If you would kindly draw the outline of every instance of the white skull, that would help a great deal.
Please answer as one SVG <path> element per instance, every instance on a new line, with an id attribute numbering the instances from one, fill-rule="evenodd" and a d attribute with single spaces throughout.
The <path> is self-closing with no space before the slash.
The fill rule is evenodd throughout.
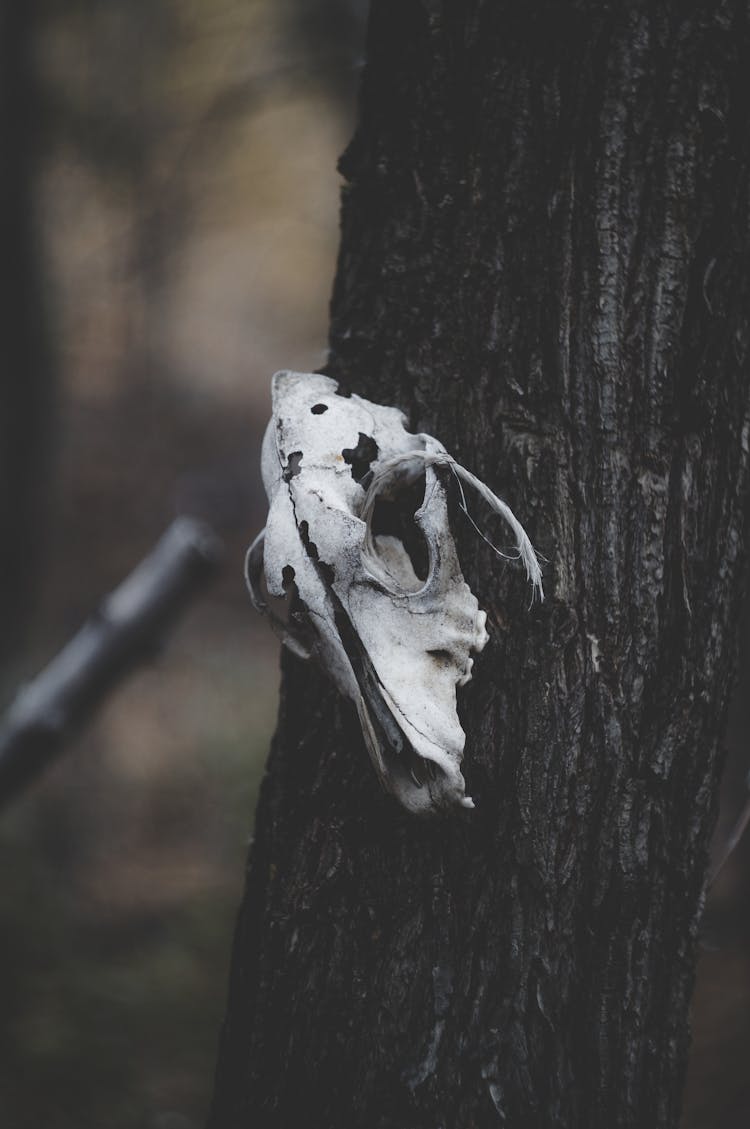
<path id="1" fill-rule="evenodd" d="M 408 433 L 401 411 L 338 393 L 336 381 L 322 375 L 279 372 L 273 379 L 273 414 L 263 442 L 262 474 L 269 501 L 268 524 L 247 553 L 247 580 L 254 604 L 278 622 L 261 592 L 261 573 L 270 597 L 291 599 L 290 616 L 280 630 L 285 644 L 302 658 L 313 657 L 325 668 L 340 691 L 355 703 L 370 756 L 383 785 L 411 812 L 424 813 L 454 805 L 472 806 L 460 768 L 465 740 L 456 711 L 456 687 L 471 679 L 472 655 L 487 643 L 486 616 L 463 578 L 449 526 L 446 488 L 439 472 L 442 466 L 457 467 L 443 447 L 431 436 Z M 492 498 L 514 529 L 530 577 L 541 591 L 537 560 L 522 529 L 505 505 L 460 467 L 463 476 Z"/>

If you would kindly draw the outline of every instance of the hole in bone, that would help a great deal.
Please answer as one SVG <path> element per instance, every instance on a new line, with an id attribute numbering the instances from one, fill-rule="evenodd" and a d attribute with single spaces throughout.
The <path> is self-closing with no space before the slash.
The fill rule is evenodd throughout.
<path id="1" fill-rule="evenodd" d="M 411 481 L 397 480 L 376 497 L 372 513 L 371 528 L 375 548 L 381 563 L 405 591 L 414 590 L 422 586 L 429 572 L 429 554 L 427 544 L 422 533 L 415 520 L 415 514 L 422 504 L 425 492 L 425 477 L 423 473 Z"/>
<path id="2" fill-rule="evenodd" d="M 304 603 L 300 598 L 295 579 L 295 569 L 288 564 L 282 570 L 282 583 L 285 595 L 281 596 L 271 594 L 268 589 L 265 576 L 261 576 L 260 585 L 261 592 L 271 618 L 277 626 L 284 628 L 308 651 L 312 651 L 316 641 L 316 634 Z"/>
<path id="3" fill-rule="evenodd" d="M 310 409 L 312 414 L 316 415 L 320 415 L 324 413 L 328 410 L 328 406 L 324 404 L 319 403 L 314 405 Z"/>
<path id="4" fill-rule="evenodd" d="M 299 524 L 298 528 L 301 540 L 308 554 L 316 562 L 319 560 L 317 546 L 311 540 L 309 536 L 309 526 L 307 520 L 302 520 Z"/>
<path id="5" fill-rule="evenodd" d="M 300 473 L 300 465 L 303 455 L 302 451 L 294 451 L 288 457 L 287 464 L 282 473 L 283 482 L 289 482 Z"/>
<path id="6" fill-rule="evenodd" d="M 289 590 L 289 611 L 287 625 L 289 631 L 302 646 L 308 651 L 312 651 L 316 645 L 317 634 L 313 626 L 306 606 L 299 595 L 296 584 L 292 583 Z"/>
<path id="7" fill-rule="evenodd" d="M 299 523 L 299 529 L 300 537 L 307 552 L 311 559 L 315 564 L 317 571 L 322 577 L 325 583 L 330 587 L 335 579 L 335 571 L 333 566 L 324 561 L 320 560 L 318 550 L 316 544 L 310 539 L 308 522 L 304 520 Z"/>
<path id="8" fill-rule="evenodd" d="M 314 648 L 317 636 L 305 604 L 301 598 L 295 580 L 295 569 L 287 564 L 282 571 L 282 581 L 285 593 L 283 598 L 273 597 L 274 612 L 278 621 L 285 626 L 288 632 L 306 651 L 311 652 Z"/>
<path id="9" fill-rule="evenodd" d="M 335 570 L 330 564 L 319 560 L 317 563 L 318 570 L 325 582 L 329 587 L 333 584 L 335 577 Z"/>
<path id="10" fill-rule="evenodd" d="M 372 437 L 359 433 L 357 447 L 344 449 L 340 452 L 346 463 L 350 465 L 353 479 L 361 484 L 370 471 L 372 462 L 377 459 L 379 452 L 378 446 Z"/>

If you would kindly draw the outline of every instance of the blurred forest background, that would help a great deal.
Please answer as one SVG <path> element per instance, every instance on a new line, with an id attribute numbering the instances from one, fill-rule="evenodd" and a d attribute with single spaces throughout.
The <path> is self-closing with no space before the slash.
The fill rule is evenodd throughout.
<path id="1" fill-rule="evenodd" d="M 8 0 L 0 6 L 0 230 L 2 365 L 0 381 L 0 602 L 3 706 L 20 682 L 34 675 L 149 549 L 178 512 L 207 518 L 228 546 L 222 577 L 192 608 L 158 660 L 129 679 L 50 773 L 0 818 L 0 1124 L 6 1129 L 184 1129 L 204 1123 L 225 999 L 231 942 L 256 794 L 275 720 L 279 650 L 267 626 L 251 610 L 243 582 L 243 551 L 265 520 L 265 500 L 259 475 L 259 444 L 270 410 L 270 376 L 278 367 L 316 368 L 325 358 L 328 304 L 338 243 L 339 157 L 352 129 L 363 40 L 364 6 L 338 0 Z"/>
<path id="2" fill-rule="evenodd" d="M 243 550 L 264 521 L 265 505 L 258 468 L 260 438 L 270 409 L 269 378 L 278 367 L 313 369 L 324 363 L 328 305 L 338 241 L 339 180 L 335 164 L 351 133 L 364 36 L 365 0 L 7 0 L 0 8 L 0 317 L 3 365 L 0 377 L 0 693 L 5 707 L 18 684 L 34 675 L 147 551 L 178 512 L 207 518 L 228 545 L 223 577 L 187 615 L 160 658 L 128 681 L 56 766 L 0 819 L 0 1126 L 16 1129 L 186 1129 L 202 1125 L 209 1099 L 218 1029 L 223 1015 L 232 931 L 257 790 L 274 722 L 278 679 L 277 645 L 249 608 L 242 578 Z M 748 1125 L 750 1025 L 750 850 L 745 843 L 722 873 L 708 905 L 697 995 L 686 1129 L 726 1129 Z M 750 756 L 750 664 L 745 660 L 729 736 L 730 753 L 717 841 L 722 842 L 743 801 Z"/>

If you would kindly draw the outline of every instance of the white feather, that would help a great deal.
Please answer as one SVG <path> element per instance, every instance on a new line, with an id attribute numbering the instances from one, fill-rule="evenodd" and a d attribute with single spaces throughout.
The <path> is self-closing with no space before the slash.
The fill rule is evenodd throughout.
<path id="1" fill-rule="evenodd" d="M 366 533 L 363 553 L 371 565 L 377 566 L 377 555 L 371 527 L 376 498 L 388 484 L 400 479 L 406 484 L 414 480 L 425 466 L 448 466 L 458 481 L 461 494 L 461 507 L 477 531 L 498 555 L 506 559 L 512 559 L 490 541 L 472 519 L 467 508 L 461 481 L 470 484 L 490 507 L 502 517 L 510 527 L 516 539 L 516 550 L 515 559 L 520 559 L 525 567 L 527 578 L 532 585 L 532 595 L 538 595 L 541 602 L 544 598 L 541 567 L 539 558 L 524 528 L 509 506 L 482 481 L 461 465 L 447 452 L 412 451 L 392 456 L 379 462 L 367 491 L 361 514 L 366 524 Z"/>

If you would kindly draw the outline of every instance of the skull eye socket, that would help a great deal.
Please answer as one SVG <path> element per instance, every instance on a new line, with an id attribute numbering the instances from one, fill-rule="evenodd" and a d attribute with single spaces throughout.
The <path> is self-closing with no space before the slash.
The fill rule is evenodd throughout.
<path id="1" fill-rule="evenodd" d="M 378 446 L 372 437 L 360 432 L 356 447 L 343 449 L 341 453 L 344 460 L 350 467 L 353 479 L 365 488 L 371 479 L 371 465 L 379 456 Z"/>
<path id="2" fill-rule="evenodd" d="M 415 519 L 416 512 L 423 504 L 425 493 L 425 474 L 408 479 L 396 479 L 375 498 L 370 521 L 371 542 L 379 562 L 404 591 L 415 591 L 422 587 L 428 576 L 430 563 L 428 545 Z"/>

